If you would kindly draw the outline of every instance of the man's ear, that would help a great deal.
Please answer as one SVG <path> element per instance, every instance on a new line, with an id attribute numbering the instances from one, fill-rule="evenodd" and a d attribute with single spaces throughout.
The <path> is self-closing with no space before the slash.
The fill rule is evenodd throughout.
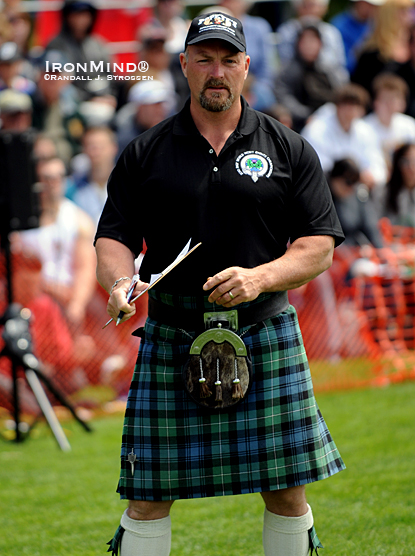
<path id="1" fill-rule="evenodd" d="M 183 73 L 186 78 L 187 78 L 187 58 L 185 53 L 180 53 L 180 62 Z"/>
<path id="2" fill-rule="evenodd" d="M 248 75 L 250 63 L 250 56 L 248 55 L 246 55 L 245 60 L 245 81 Z"/>

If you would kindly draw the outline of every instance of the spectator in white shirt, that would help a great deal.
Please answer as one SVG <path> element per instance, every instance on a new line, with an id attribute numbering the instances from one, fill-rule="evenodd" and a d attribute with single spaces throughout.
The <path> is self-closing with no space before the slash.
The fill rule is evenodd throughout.
<path id="1" fill-rule="evenodd" d="M 381 73 L 374 79 L 372 87 L 374 92 L 373 111 L 364 118 L 364 122 L 368 123 L 377 136 L 389 167 L 390 167 L 393 153 L 397 147 L 405 143 L 415 143 L 415 118 L 404 114 L 406 107 L 409 90 L 407 85 L 403 79 L 398 76 L 391 73 Z"/>
<path id="2" fill-rule="evenodd" d="M 362 120 L 369 103 L 369 95 L 366 90 L 359 85 L 348 83 L 335 91 L 334 105 L 325 105 L 314 114 L 301 133 L 317 151 L 324 171 L 330 173 L 336 160 L 351 158 L 356 161 L 360 169 L 360 180 L 369 190 L 380 189 L 384 187 L 387 177 L 386 163 L 375 134 L 368 124 Z"/>

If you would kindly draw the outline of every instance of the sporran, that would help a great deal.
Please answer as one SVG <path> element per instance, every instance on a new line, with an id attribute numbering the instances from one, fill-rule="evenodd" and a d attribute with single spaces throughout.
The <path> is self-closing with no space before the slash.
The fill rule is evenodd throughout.
<path id="1" fill-rule="evenodd" d="M 238 310 L 224 312 L 204 313 L 205 331 L 194 339 L 190 349 L 189 358 L 184 369 L 184 382 L 185 388 L 191 399 L 200 406 L 214 410 L 230 409 L 245 398 L 250 388 L 252 377 L 252 364 L 246 347 L 242 339 L 233 331 L 238 329 Z"/>

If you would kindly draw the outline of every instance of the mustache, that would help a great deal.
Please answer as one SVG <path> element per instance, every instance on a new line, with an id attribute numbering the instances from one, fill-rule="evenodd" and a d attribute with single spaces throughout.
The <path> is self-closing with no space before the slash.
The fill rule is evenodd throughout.
<path id="1" fill-rule="evenodd" d="M 225 88 L 229 93 L 230 91 L 230 87 L 226 82 L 219 79 L 211 78 L 205 83 L 202 93 L 203 92 L 205 92 L 207 88 Z"/>

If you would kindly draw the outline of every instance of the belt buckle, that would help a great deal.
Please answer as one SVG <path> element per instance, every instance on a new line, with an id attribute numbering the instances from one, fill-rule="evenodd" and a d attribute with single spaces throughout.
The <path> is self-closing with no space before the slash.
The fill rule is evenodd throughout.
<path id="1" fill-rule="evenodd" d="M 203 314 L 204 321 L 204 325 L 206 330 L 214 328 L 220 328 L 229 329 L 233 331 L 238 330 L 238 310 L 234 309 L 234 310 L 214 312 L 207 312 Z"/>

